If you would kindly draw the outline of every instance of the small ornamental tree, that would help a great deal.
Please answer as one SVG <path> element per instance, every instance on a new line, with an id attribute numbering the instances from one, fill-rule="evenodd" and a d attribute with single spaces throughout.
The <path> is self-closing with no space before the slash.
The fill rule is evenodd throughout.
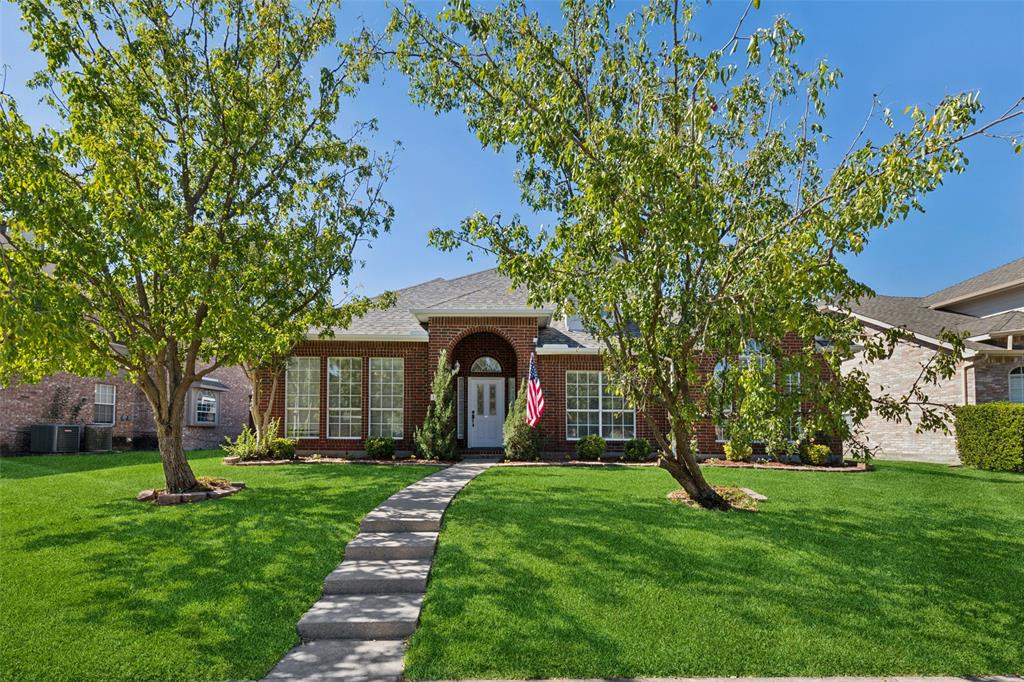
<path id="1" fill-rule="evenodd" d="M 438 363 L 431 386 L 432 399 L 427 409 L 423 425 L 415 429 L 413 437 L 417 453 L 425 457 L 448 461 L 455 459 L 457 446 L 453 383 L 456 374 L 448 362 L 447 352 L 442 350 L 439 356 Z"/>
<path id="2" fill-rule="evenodd" d="M 514 461 L 534 461 L 540 457 L 541 446 L 538 430 L 527 423 L 527 382 L 520 382 L 520 388 L 503 425 L 503 441 L 505 458 Z"/>
<path id="3" fill-rule="evenodd" d="M 369 35 L 339 41 L 331 1 L 317 3 L 304 13 L 287 0 L 143 0 L 139 2 L 20 0 L 24 27 L 47 66 L 32 79 L 62 122 L 58 128 L 31 128 L 8 95 L 0 95 L 0 220 L 7 237 L 0 251 L 0 382 L 31 381 L 58 370 L 96 376 L 121 371 L 140 386 L 152 409 L 167 488 L 173 493 L 192 489 L 197 483 L 182 448 L 182 430 L 187 394 L 192 384 L 222 366 L 244 363 L 249 370 L 283 356 L 308 329 L 343 324 L 370 302 L 357 300 L 334 306 L 331 285 L 345 287 L 357 245 L 389 227 L 392 211 L 379 194 L 391 162 L 371 155 L 359 139 L 373 124 L 358 124 L 348 138 L 337 133 L 342 100 L 367 78 L 374 51 Z M 308 67 L 321 51 L 328 52 L 326 64 L 314 72 Z"/>
<path id="4" fill-rule="evenodd" d="M 982 105 L 974 93 L 947 95 L 930 112 L 911 105 L 901 121 L 875 102 L 860 133 L 851 132 L 834 162 L 822 163 L 818 154 L 828 146 L 826 96 L 841 83 L 840 71 L 823 61 L 805 68 L 794 57 L 805 36 L 781 16 L 764 27 L 748 28 L 753 0 L 731 34 L 706 47 L 690 26 L 701 2 L 653 0 L 615 20 L 611 0 L 565 0 L 557 27 L 545 23 L 520 0 L 509 0 L 482 10 L 462 1 L 450 3 L 432 20 L 409 3 L 395 11 L 389 30 L 400 38 L 393 59 L 409 77 L 412 99 L 438 111 L 459 110 L 484 147 L 515 150 L 523 200 L 532 210 L 556 216 L 553 227 L 538 232 L 516 217 L 472 215 L 458 229 L 433 231 L 432 242 L 446 251 L 466 245 L 487 250 L 516 285 L 527 286 L 532 304 L 553 302 L 579 320 L 604 345 L 603 360 L 611 388 L 651 419 L 652 407 L 668 414 L 669 434 L 652 422 L 662 465 L 694 500 L 707 507 L 728 507 L 703 476 L 690 446 L 695 421 L 717 416 L 756 422 L 756 414 L 794 414 L 793 403 L 814 406 L 799 417 L 803 432 L 846 435 L 846 417 L 862 420 L 872 406 L 891 418 L 907 419 L 916 406 L 930 425 L 945 423 L 918 387 L 903 396 L 871 396 L 864 372 L 840 373 L 858 341 L 871 356 L 892 348 L 897 333 L 866 339 L 850 316 L 832 313 L 872 292 L 849 275 L 839 258 L 860 252 L 873 232 L 903 218 L 948 176 L 967 167 L 962 143 L 1024 113 L 1024 98 L 986 125 L 975 124 Z M 742 356 L 752 339 L 772 362 L 773 375 L 750 362 L 718 377 L 701 370 L 702 360 L 729 361 Z M 934 377 L 952 372 L 957 357 L 956 340 L 950 340 L 951 352 L 930 366 Z M 799 395 L 776 389 L 784 376 L 800 372 Z M 745 410 L 743 397 L 757 386 L 757 398 Z M 736 425 L 756 438 L 757 423 Z"/>

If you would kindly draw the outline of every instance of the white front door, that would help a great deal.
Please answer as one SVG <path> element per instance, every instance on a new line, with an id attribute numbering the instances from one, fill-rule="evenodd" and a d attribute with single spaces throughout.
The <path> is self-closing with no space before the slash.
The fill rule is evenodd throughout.
<path id="1" fill-rule="evenodd" d="M 468 378 L 469 408 L 468 448 L 496 448 L 502 446 L 502 428 L 504 420 L 504 398 L 505 380 L 501 378 Z"/>

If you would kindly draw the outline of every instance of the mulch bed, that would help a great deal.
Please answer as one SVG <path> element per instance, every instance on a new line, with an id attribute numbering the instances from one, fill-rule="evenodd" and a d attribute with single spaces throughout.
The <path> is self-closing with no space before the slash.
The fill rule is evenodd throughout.
<path id="1" fill-rule="evenodd" d="M 771 469 L 780 470 L 834 472 L 863 472 L 871 469 L 863 462 L 846 462 L 838 466 L 818 466 L 798 464 L 788 464 L 777 462 L 738 462 L 721 459 L 709 459 L 700 463 L 704 465 L 716 467 L 734 468 Z"/>
<path id="2" fill-rule="evenodd" d="M 182 493 L 170 493 L 163 489 L 149 489 L 141 491 L 137 496 L 137 501 L 148 502 L 161 506 L 198 502 L 226 497 L 240 492 L 246 485 L 242 482 L 232 482 L 227 479 L 203 476 L 197 478 L 198 484 L 194 490 Z"/>
<path id="3" fill-rule="evenodd" d="M 713 486 L 716 491 L 730 504 L 732 509 L 754 512 L 758 511 L 758 500 L 753 496 L 764 497 L 748 489 L 732 486 Z M 700 509 L 702 507 L 690 497 L 684 489 L 677 489 L 669 492 L 666 496 L 670 501 L 686 505 L 692 508 Z"/>

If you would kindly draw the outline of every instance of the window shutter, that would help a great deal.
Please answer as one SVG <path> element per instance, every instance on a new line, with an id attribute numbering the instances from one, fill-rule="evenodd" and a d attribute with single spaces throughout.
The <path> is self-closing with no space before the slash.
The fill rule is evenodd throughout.
<path id="1" fill-rule="evenodd" d="M 465 377 L 457 377 L 457 438 L 464 438 L 464 433 L 465 394 Z"/>

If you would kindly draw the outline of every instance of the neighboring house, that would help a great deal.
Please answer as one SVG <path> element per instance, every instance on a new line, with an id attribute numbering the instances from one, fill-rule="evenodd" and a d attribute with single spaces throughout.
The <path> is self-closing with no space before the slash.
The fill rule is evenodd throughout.
<path id="1" fill-rule="evenodd" d="M 140 389 L 119 376 L 111 376 L 104 379 L 85 378 L 65 373 L 56 373 L 35 384 L 20 384 L 0 390 L 0 453 L 28 453 L 30 428 L 35 423 L 73 423 L 109 425 L 113 427 L 114 448 L 156 448 L 156 431 L 148 401 Z M 184 448 L 189 449 L 211 448 L 223 444 L 225 437 L 236 437 L 248 422 L 249 383 L 240 367 L 219 368 L 194 385 L 189 392 L 184 429 Z"/>
<path id="2" fill-rule="evenodd" d="M 890 359 L 868 363 L 856 358 L 846 363 L 845 369 L 859 367 L 869 374 L 872 391 L 898 395 L 905 393 L 919 375 L 922 365 L 937 352 L 946 352 L 950 347 L 938 340 L 944 330 L 966 336 L 964 357 L 953 378 L 924 388 L 931 401 L 951 405 L 960 405 L 999 401 L 1024 402 L 1024 262 L 1022 258 L 924 297 L 876 296 L 852 307 L 849 312 L 864 323 L 865 329 L 879 332 L 894 327 L 905 329 L 913 334 L 913 341 L 901 342 Z M 873 414 L 863 423 L 863 433 L 883 457 L 954 463 L 958 461 L 953 434 L 931 432 L 918 434 L 914 425 L 886 421 Z"/>
<path id="3" fill-rule="evenodd" d="M 544 453 L 552 457 L 573 451 L 579 438 L 594 433 L 606 438 L 610 450 L 621 450 L 624 442 L 638 435 L 654 442 L 650 422 L 605 388 L 600 345 L 573 319 L 558 319 L 554 309 L 530 307 L 525 290 L 512 288 L 510 280 L 493 269 L 454 279 L 437 279 L 399 291 L 396 306 L 387 310 L 373 311 L 328 338 L 312 335 L 293 350 L 283 377 L 279 375 L 272 414 L 282 420 L 284 435 L 298 439 L 300 451 L 363 451 L 366 437 L 381 436 L 397 438 L 399 451 L 411 451 L 413 430 L 422 423 L 430 400 L 430 383 L 442 350 L 457 369 L 457 437 L 460 451 L 497 451 L 502 447 L 502 427 L 508 406 L 528 372 L 530 356 L 535 352 L 546 405 L 539 425 Z M 721 433 L 709 422 L 697 425 L 698 450 L 705 455 L 722 454 Z M 652 414 L 655 427 L 667 431 L 665 415 Z M 264 376 L 262 395 L 268 395 L 271 377 Z"/>

